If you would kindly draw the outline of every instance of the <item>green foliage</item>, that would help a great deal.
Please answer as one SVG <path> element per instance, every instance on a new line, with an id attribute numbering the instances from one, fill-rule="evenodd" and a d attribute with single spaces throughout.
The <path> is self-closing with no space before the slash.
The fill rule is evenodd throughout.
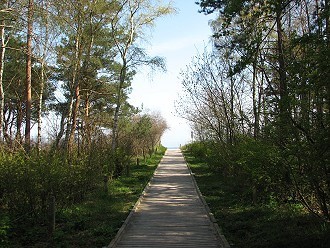
<path id="1" fill-rule="evenodd" d="M 99 146 L 88 156 L 80 155 L 79 159 L 72 157 L 68 160 L 65 155 L 58 152 L 49 153 L 43 152 L 38 156 L 32 152 L 28 158 L 24 152 L 2 154 L 0 162 L 0 247 L 45 247 L 52 244 L 58 247 L 89 247 L 94 246 L 101 247 L 109 244 L 131 208 L 138 198 L 151 177 L 166 149 L 162 147 L 157 148 L 158 152 L 138 166 L 131 162 L 129 176 L 124 175 L 112 180 L 108 184 L 108 194 L 104 192 L 103 183 L 103 166 L 109 163 L 110 157 L 106 157 L 105 148 Z M 53 196 L 55 196 L 56 212 L 56 224 L 55 231 L 50 237 L 48 232 L 50 203 Z"/>
<path id="2" fill-rule="evenodd" d="M 2 92 L 0 144 L 5 151 L 0 157 L 0 230 L 1 246 L 8 239 L 12 242 L 18 240 L 17 246 L 29 246 L 37 242 L 41 236 L 60 240 L 67 230 L 53 234 L 51 230 L 47 231 L 53 199 L 55 199 L 57 214 L 65 216 L 67 211 L 77 214 L 78 220 L 68 229 L 81 230 L 89 223 L 84 218 L 80 220 L 80 215 L 89 215 L 80 204 L 84 205 L 94 191 L 104 189 L 115 179 L 120 180 L 125 175 L 128 179 L 131 173 L 134 178 L 134 170 L 131 166 L 132 157 L 140 155 L 140 151 L 134 151 L 134 145 L 138 146 L 143 143 L 143 153 L 151 155 L 159 144 L 161 136 L 167 127 L 160 120 L 146 115 L 136 127 L 117 124 L 122 120 L 129 122 L 138 111 L 127 102 L 130 91 L 131 82 L 139 66 L 144 65 L 165 70 L 164 60 L 159 57 L 149 57 L 142 48 L 137 46 L 143 38 L 145 29 L 153 26 L 155 20 L 174 11 L 170 4 L 145 0 L 137 2 L 131 1 L 78 1 L 70 5 L 60 1 L 31 1 L 28 6 L 22 1 L 2 1 L 1 18 L 4 45 L 1 49 L 4 55 L 1 62 L 3 76 L 0 84 Z M 29 122 L 24 95 L 26 77 L 25 64 L 26 28 L 27 20 L 33 22 L 32 33 L 37 33 L 33 43 L 32 66 L 27 70 L 32 69 L 32 122 L 38 122 L 37 152 L 28 144 L 26 152 L 21 149 L 24 145 L 23 130 L 28 135 L 30 130 L 23 129 L 25 122 Z M 46 122 L 52 129 L 47 139 L 42 139 L 46 131 L 38 124 L 42 122 L 41 117 L 48 113 L 49 102 L 55 118 Z M 140 187 L 150 176 L 147 169 L 138 175 L 139 187 L 133 191 L 135 196 L 140 192 Z M 105 224 L 94 232 L 100 234 L 110 232 Z M 44 241 L 36 246 L 45 247 L 50 245 L 48 241 Z M 85 245 L 89 247 L 95 245 L 86 241 Z M 80 248 L 82 243 L 74 244 Z M 115 185 L 109 191 L 115 191 Z M 122 212 L 125 207 L 119 206 Z M 132 184 L 138 184 L 133 179 Z"/>
<path id="3" fill-rule="evenodd" d="M 236 165 L 237 168 L 235 169 L 239 174 L 240 178 L 244 178 L 247 183 L 248 188 L 255 187 L 259 194 L 263 198 L 267 197 L 271 197 L 273 192 L 277 193 L 280 189 L 279 179 L 282 175 L 279 165 L 279 152 L 277 147 L 270 143 L 263 141 L 256 140 L 251 138 L 246 138 L 239 141 L 237 145 L 233 148 L 235 153 L 232 159 Z"/>
<path id="4" fill-rule="evenodd" d="M 195 158 L 187 149 L 184 153 L 189 165 L 194 173 L 199 187 L 204 197 L 229 243 L 234 247 L 240 247 L 244 248 L 255 247 L 288 247 L 292 248 L 309 247 L 327 247 L 330 242 L 330 227 L 329 223 L 323 222 L 313 217 L 310 213 L 306 212 L 302 205 L 297 203 L 280 202 L 272 197 L 262 204 L 255 205 L 251 205 L 251 199 L 242 196 L 246 186 L 240 185 L 242 178 L 238 177 L 231 177 L 215 171 L 199 158 Z"/>
<path id="5" fill-rule="evenodd" d="M 329 13 L 330 5 L 328 0 L 316 5 L 314 1 L 261 1 L 232 0 L 222 1 L 203 0 L 198 2 L 203 13 L 220 12 L 211 25 L 213 29 L 216 52 L 201 56 L 196 64 L 194 60 L 183 75 L 182 84 L 186 92 L 185 99 L 180 102 L 180 111 L 192 124 L 198 140 L 208 140 L 207 148 L 200 154 L 212 170 L 238 179 L 236 187 L 252 194 L 253 202 L 259 201 L 266 202 L 273 199 L 279 202 L 283 201 L 300 202 L 307 210 L 325 221 L 330 220 L 329 205 L 330 199 L 329 182 L 329 140 L 330 120 L 329 116 L 330 91 L 328 79 L 330 70 L 326 66 L 329 62 L 329 42 L 330 32 Z"/>
<path id="6" fill-rule="evenodd" d="M 285 180 L 285 171 L 280 163 L 280 153 L 277 147 L 268 142 L 255 140 L 247 137 L 241 137 L 237 144 L 233 145 L 224 145 L 213 142 L 195 142 L 184 147 L 183 149 L 188 152 L 199 161 L 206 163 L 213 173 L 224 175 L 235 182 L 232 186 L 242 198 L 255 203 L 259 202 L 268 203 L 275 197 L 277 201 L 283 201 L 291 199 L 291 191 L 286 191 L 288 186 Z"/>
<path id="7" fill-rule="evenodd" d="M 3 213 L 1 213 L 0 216 L 0 246 L 2 247 L 8 245 L 8 232 L 10 228 L 10 221 L 8 216 Z"/>
<path id="8" fill-rule="evenodd" d="M 194 143 L 190 143 L 182 147 L 183 150 L 187 150 L 193 156 L 197 158 L 203 159 L 206 158 L 207 155 L 206 154 L 207 148 L 205 143 L 201 142 L 192 142 Z"/>
<path id="9" fill-rule="evenodd" d="M 152 155 L 159 145 L 161 137 L 167 128 L 166 122 L 161 116 L 154 114 L 136 114 L 129 117 L 123 118 L 120 119 L 119 126 L 120 131 L 118 134 L 118 146 L 113 154 L 113 163 L 117 165 L 114 168 L 114 176 L 120 176 L 124 172 L 129 175 L 129 169 L 130 161 L 134 155 L 137 159 L 139 156 L 143 156 L 143 159 L 146 160 L 147 154 Z"/>
<path id="10" fill-rule="evenodd" d="M 83 200 L 84 196 L 90 189 L 94 187 L 97 181 L 97 176 L 99 172 L 85 161 L 78 159 L 68 162 L 62 154 L 50 154 L 44 153 L 41 155 L 32 154 L 28 156 L 22 152 L 14 154 L 9 154 L 2 156 L 0 163 L 0 170 L 1 190 L 2 194 L 1 201 L 1 206 L 18 217 L 21 215 L 27 215 L 36 219 L 43 218 L 47 215 L 47 211 L 49 203 L 50 197 L 55 196 L 57 207 L 62 208 Z"/>

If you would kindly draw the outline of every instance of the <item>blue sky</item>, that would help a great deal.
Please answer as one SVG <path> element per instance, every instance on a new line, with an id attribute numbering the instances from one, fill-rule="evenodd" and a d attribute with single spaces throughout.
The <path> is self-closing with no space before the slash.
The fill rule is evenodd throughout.
<path id="1" fill-rule="evenodd" d="M 161 56 L 165 58 L 167 66 L 167 72 L 163 73 L 160 72 L 150 75 L 146 68 L 139 72 L 134 79 L 132 85 L 133 90 L 130 96 L 130 103 L 137 107 L 143 106 L 144 110 L 157 111 L 166 119 L 170 129 L 166 131 L 162 139 L 162 144 L 167 147 L 178 147 L 187 143 L 190 141 L 191 131 L 187 122 L 175 114 L 174 103 L 181 91 L 181 84 L 179 76 L 181 70 L 190 63 L 191 59 L 199 52 L 203 52 L 205 46 L 209 44 L 209 38 L 211 35 L 211 30 L 207 22 L 213 17 L 198 13 L 198 5 L 196 5 L 194 0 L 177 0 L 172 2 L 177 10 L 176 14 L 159 19 L 151 32 L 152 36 L 148 37 L 148 43 L 146 46 L 148 53 L 153 56 Z"/>

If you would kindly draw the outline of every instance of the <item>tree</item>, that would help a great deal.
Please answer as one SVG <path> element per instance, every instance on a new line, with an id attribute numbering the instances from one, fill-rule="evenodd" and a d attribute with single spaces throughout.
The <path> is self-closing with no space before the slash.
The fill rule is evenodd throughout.
<path id="1" fill-rule="evenodd" d="M 129 0 L 120 1 L 120 8 L 115 17 L 111 23 L 112 33 L 112 37 L 115 43 L 115 46 L 118 52 L 118 60 L 120 64 L 118 83 L 116 95 L 116 105 L 114 113 L 112 133 L 112 151 L 115 151 L 117 144 L 118 122 L 119 120 L 123 94 L 128 85 L 126 84 L 130 71 L 134 70 L 137 66 L 142 64 L 152 66 L 160 67 L 164 69 L 164 64 L 162 59 L 158 57 L 151 58 L 146 55 L 141 48 L 139 48 L 135 45 L 142 36 L 145 29 L 152 26 L 158 18 L 173 13 L 174 10 L 170 4 L 166 5 L 160 5 L 148 0 L 141 0 L 135 1 Z"/>
<path id="2" fill-rule="evenodd" d="M 118 144 L 117 155 L 119 152 L 120 158 L 116 157 L 118 165 L 117 167 L 113 168 L 116 176 L 120 175 L 125 168 L 127 174 L 129 172 L 129 165 L 131 162 L 133 156 L 135 156 L 138 164 L 139 164 L 139 157 L 143 156 L 144 160 L 146 160 L 147 154 L 151 155 L 160 144 L 160 139 L 163 134 L 167 128 L 166 122 L 159 113 L 135 113 L 135 115 L 133 111 L 132 116 L 126 116 L 126 118 L 121 118 L 119 122 L 120 126 L 118 134 Z"/>
<path id="3" fill-rule="evenodd" d="M 109 39 L 108 25 L 113 15 L 116 1 L 111 2 L 105 1 L 82 1 L 78 3 L 72 2 L 69 8 L 60 4 L 56 6 L 58 12 L 63 12 L 62 18 L 65 17 L 66 23 L 63 23 L 64 33 L 62 41 L 58 46 L 58 73 L 56 77 L 64 83 L 62 85 L 65 92 L 66 103 L 66 107 L 61 106 L 62 115 L 61 128 L 56 142 L 57 144 L 65 132 L 64 144 L 71 154 L 74 142 L 74 138 L 80 122 L 84 121 L 83 126 L 87 134 L 85 137 L 89 141 L 84 143 L 90 143 L 90 131 L 91 124 L 89 120 L 91 105 L 92 95 L 102 95 L 99 88 L 103 83 L 104 76 L 100 76 L 99 72 L 103 70 L 102 74 L 105 75 L 104 68 L 112 64 L 113 58 L 108 56 L 113 55 L 112 50 L 112 43 Z M 71 28 L 67 28 L 67 23 L 72 23 Z M 84 104 L 84 118 L 81 111 Z M 112 69 L 109 69 L 110 74 Z"/>
<path id="4" fill-rule="evenodd" d="M 25 140 L 25 148 L 28 153 L 30 151 L 31 141 L 31 123 L 32 101 L 32 89 L 31 85 L 32 77 L 32 46 L 33 24 L 33 17 L 34 13 L 33 11 L 34 5 L 33 0 L 29 0 L 28 4 L 27 29 L 27 33 L 26 54 L 26 81 L 25 85 L 26 103 L 26 107 Z"/>
<path id="5" fill-rule="evenodd" d="M 47 56 L 49 56 L 49 52 L 51 48 L 50 35 L 50 23 L 49 25 L 50 17 L 50 4 L 47 0 L 43 0 L 38 7 L 39 13 L 37 13 L 36 24 L 39 26 L 34 29 L 39 33 L 38 38 L 39 38 L 38 42 L 35 46 L 35 55 L 40 66 L 40 81 L 39 85 L 40 85 L 38 93 L 37 110 L 37 122 L 38 126 L 37 137 L 37 147 L 39 154 L 41 151 L 42 129 L 43 102 L 44 104 L 44 94 L 46 83 L 48 78 L 47 73 Z"/>
<path id="6" fill-rule="evenodd" d="M 4 133 L 3 133 L 6 143 L 11 147 L 19 147 L 23 145 L 22 134 L 22 128 L 24 124 L 25 98 L 25 93 L 24 84 L 26 79 L 25 70 L 21 65 L 26 62 L 25 54 L 20 51 L 12 49 L 8 49 L 6 55 L 6 62 L 5 60 L 6 69 L 3 80 L 4 86 L 6 90 L 6 96 L 7 96 L 4 100 L 4 116 L 3 123 Z M 8 48 L 23 47 L 25 44 L 22 38 L 13 36 L 8 43 Z"/>
<path id="7" fill-rule="evenodd" d="M 10 16 L 11 11 L 13 10 L 9 8 L 8 3 L 4 3 L 6 4 L 1 5 L 1 17 L 0 34 L 1 40 L 0 61 L 0 137 L 1 141 L 3 141 L 4 133 L 3 127 L 4 113 L 4 108 L 5 94 L 3 84 L 3 78 L 5 62 L 5 57 L 6 47 L 8 43 L 9 39 L 6 35 L 6 24 L 8 20 L 7 20 Z"/>
<path id="8" fill-rule="evenodd" d="M 329 121 L 329 86 L 324 80 L 330 71 L 324 67 L 324 61 L 329 61 L 328 39 L 329 35 L 329 1 L 234 1 L 200 1 L 201 12 L 208 13 L 219 11 L 219 18 L 213 22 L 215 45 L 218 50 L 223 51 L 229 48 L 229 56 L 235 65 L 229 75 L 247 75 L 252 84 L 252 100 L 254 120 L 250 121 L 249 115 L 240 115 L 247 119 L 247 125 L 254 122 L 254 139 L 270 139 L 281 151 L 281 174 L 283 186 L 287 188 L 287 197 L 298 198 L 307 209 L 316 215 L 329 220 L 328 200 L 329 196 L 329 182 L 327 178 L 328 170 L 325 165 L 329 158 L 329 149 L 323 147 L 329 147 L 323 142 L 329 142 L 318 136 L 328 137 Z"/>

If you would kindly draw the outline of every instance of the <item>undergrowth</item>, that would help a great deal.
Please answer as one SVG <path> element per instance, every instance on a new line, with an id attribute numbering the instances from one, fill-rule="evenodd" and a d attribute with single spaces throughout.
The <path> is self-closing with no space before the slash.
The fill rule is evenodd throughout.
<path id="1" fill-rule="evenodd" d="M 138 166 L 133 164 L 130 167 L 130 176 L 124 175 L 112 180 L 108 185 L 108 191 L 106 194 L 102 182 L 92 190 L 79 202 L 68 207 L 64 206 L 56 208 L 56 221 L 55 230 L 51 238 L 49 235 L 48 226 L 42 223 L 38 223 L 34 218 L 25 218 L 10 219 L 10 214 L 0 215 L 0 222 L 1 226 L 0 231 L 0 247 L 16 248 L 19 247 L 31 247 L 35 248 L 42 247 L 68 247 L 72 248 L 95 247 L 100 247 L 107 246 L 114 237 L 150 179 L 154 171 L 165 151 L 164 147 Z"/>
<path id="2" fill-rule="evenodd" d="M 224 234 L 231 246 L 231 247 L 258 248 L 264 247 L 271 248 L 285 247 L 286 248 L 314 248 L 330 247 L 330 225 L 307 212 L 299 203 L 294 204 L 280 203 L 274 200 L 264 203 L 253 205 L 251 201 L 243 197 L 241 193 L 244 189 L 237 188 L 237 180 L 235 177 L 225 176 L 218 172 L 214 172 L 208 165 L 201 160 L 193 157 L 186 152 L 185 157 L 195 175 L 196 180 L 200 189 Z"/>

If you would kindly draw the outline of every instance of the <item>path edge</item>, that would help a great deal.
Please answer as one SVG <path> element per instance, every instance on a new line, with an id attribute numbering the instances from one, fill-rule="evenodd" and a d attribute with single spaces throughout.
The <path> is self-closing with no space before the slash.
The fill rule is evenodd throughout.
<path id="1" fill-rule="evenodd" d="M 130 211 L 129 215 L 126 218 L 124 222 L 118 231 L 116 235 L 111 241 L 109 245 L 102 248 L 115 248 L 116 246 L 116 245 L 123 235 L 128 224 L 133 215 L 136 211 L 139 206 L 145 195 L 147 190 L 149 189 L 151 182 L 151 181 L 154 177 L 154 176 L 158 169 L 159 165 L 162 161 L 168 149 L 167 149 L 164 154 L 162 158 L 158 164 L 153 174 L 136 202 L 133 207 Z"/>
<path id="2" fill-rule="evenodd" d="M 198 186 L 197 182 L 194 175 L 195 175 L 192 171 L 190 166 L 185 157 L 181 149 L 181 152 L 184 158 L 186 164 L 188 168 L 194 185 L 198 195 L 201 200 L 203 205 L 206 210 L 208 216 L 211 222 L 214 229 L 215 233 L 223 248 L 230 248 L 230 244 L 229 243 L 223 234 L 220 227 L 219 226 L 216 219 L 215 218 L 208 205 Z"/>

